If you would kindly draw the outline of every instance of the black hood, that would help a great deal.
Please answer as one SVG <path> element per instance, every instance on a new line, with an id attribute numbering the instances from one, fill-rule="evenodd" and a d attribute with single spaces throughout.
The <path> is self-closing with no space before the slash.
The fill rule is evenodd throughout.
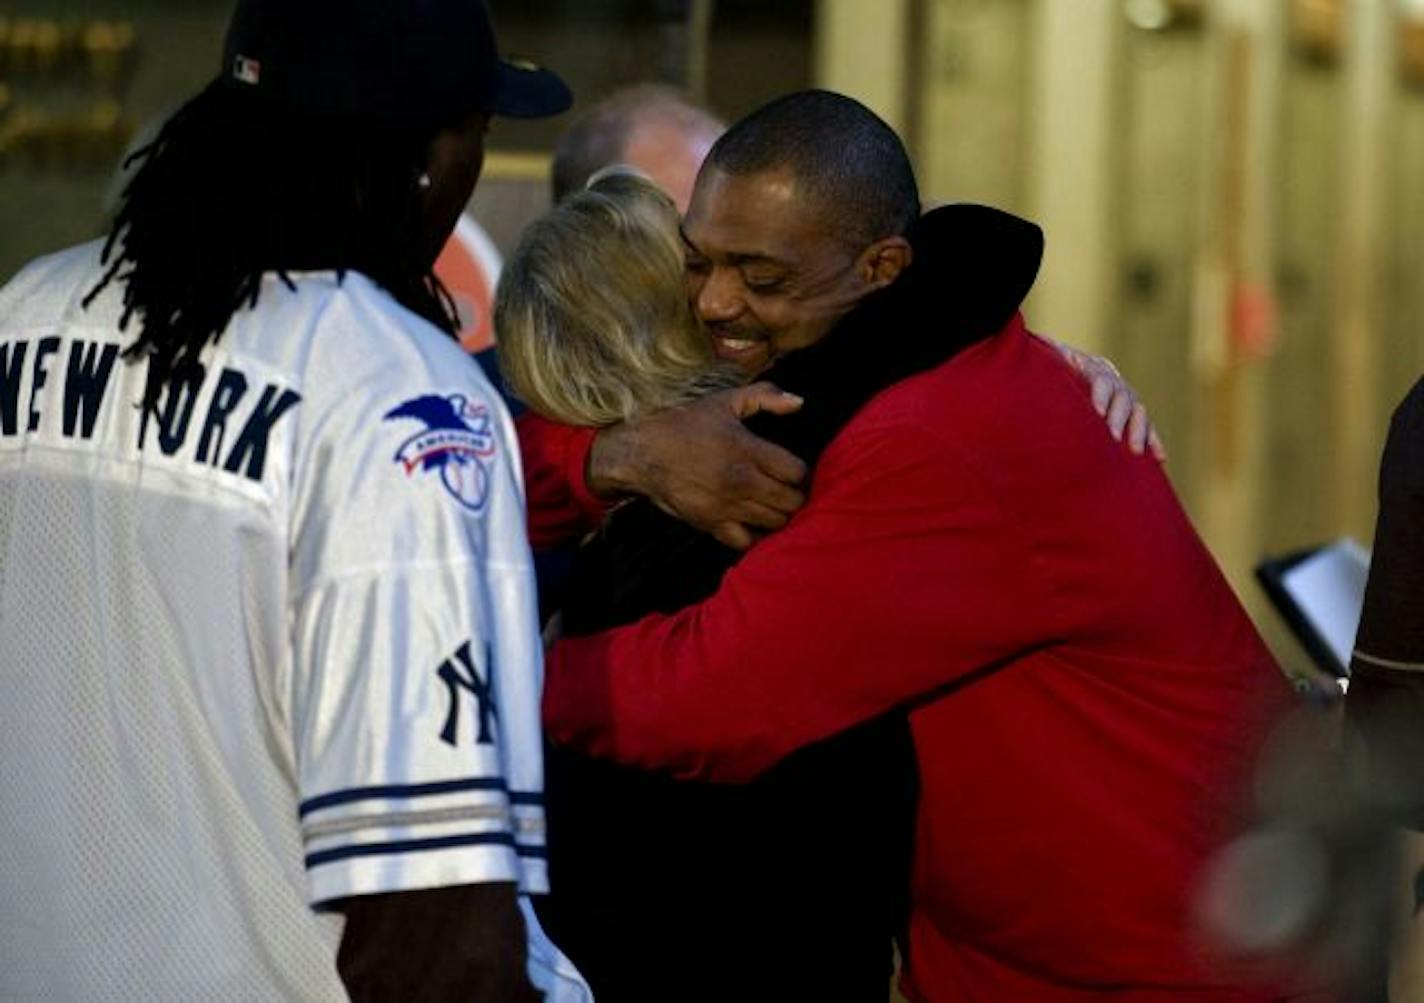
<path id="1" fill-rule="evenodd" d="M 895 383 L 946 362 L 959 351 L 1000 331 L 1013 317 L 1035 282 L 1045 245 L 1042 230 L 1029 221 L 991 207 L 967 203 L 944 206 L 923 215 L 908 234 L 914 253 L 911 265 L 892 285 L 865 298 L 817 344 L 785 355 L 760 377 L 806 398 L 806 405 L 792 417 L 755 416 L 747 426 L 813 463 L 827 443 L 868 399 Z"/>

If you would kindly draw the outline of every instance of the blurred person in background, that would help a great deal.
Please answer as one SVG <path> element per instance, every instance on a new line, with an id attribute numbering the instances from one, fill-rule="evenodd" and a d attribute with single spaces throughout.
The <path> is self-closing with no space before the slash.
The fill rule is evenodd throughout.
<path id="1" fill-rule="evenodd" d="M 1268 728 L 1292 702 L 1290 689 L 1178 504 L 1159 464 L 1129 454 L 1103 432 L 1083 386 L 1051 346 L 1032 336 L 1012 308 L 976 340 L 955 338 L 959 307 L 986 288 L 974 265 L 994 258 L 989 241 L 970 239 L 946 257 L 947 272 L 917 246 L 919 203 L 912 171 L 898 137 L 866 108 L 837 94 L 807 92 L 778 99 L 734 125 L 711 150 L 682 226 L 690 300 L 720 359 L 790 385 L 824 433 L 804 509 L 729 567 L 708 599 L 652 614 L 633 624 L 561 640 L 552 651 L 543 707 L 550 739 L 591 756 L 684 779 L 738 784 L 769 776 L 830 737 L 907 713 L 920 780 L 903 987 L 913 1000 L 1134 1000 L 1269 1001 L 1291 996 L 1209 954 L 1193 926 L 1193 902 L 1204 866 L 1245 819 L 1255 758 Z M 847 780 L 839 789 L 847 812 L 859 811 L 867 783 Z M 741 901 L 742 925 L 753 930 L 762 900 Z M 627 594 L 603 588 L 603 609 L 617 609 Z M 770 843 L 774 866 L 797 850 Z M 842 394 L 870 383 L 869 403 Z M 872 770 L 870 783 L 896 783 L 895 774 Z M 951 227 L 949 247 L 971 231 Z M 648 462 L 631 448 L 626 463 Z"/>
<path id="2" fill-rule="evenodd" d="M 572 99 L 554 74 L 501 62 L 484 5 L 456 0 L 242 0 L 230 24 L 220 77 L 182 107 L 137 158 L 110 238 L 36 261 L 0 292 L 0 764 L 0 997 L 73 999 L 536 1000 L 588 998 L 577 974 L 542 936 L 519 896 L 545 889 L 538 705 L 542 668 L 513 431 L 497 397 L 450 337 L 455 321 L 431 265 L 479 177 L 490 117 L 554 115 Z"/>
<path id="3" fill-rule="evenodd" d="M 612 165 L 626 165 L 641 173 L 671 197 L 679 214 L 686 211 L 698 170 L 715 140 L 725 131 L 726 123 L 674 87 L 656 84 L 639 84 L 617 90 L 592 106 L 562 133 L 555 146 L 552 165 L 552 197 L 555 204 L 583 189 L 595 174 Z"/>

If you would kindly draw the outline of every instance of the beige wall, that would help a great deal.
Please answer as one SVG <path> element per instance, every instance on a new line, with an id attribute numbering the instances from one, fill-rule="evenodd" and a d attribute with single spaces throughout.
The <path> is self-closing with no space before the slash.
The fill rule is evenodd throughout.
<path id="1" fill-rule="evenodd" d="M 1424 368 L 1424 111 L 1424 92 L 1406 85 L 1396 70 L 1394 4 L 1345 2 L 1335 54 L 1298 45 L 1290 3 L 1279 0 L 1202 0 L 1198 16 L 1161 31 L 1131 25 L 1122 3 L 1093 0 L 912 0 L 907 11 L 888 18 L 869 59 L 847 56 L 817 73 L 881 105 L 895 91 L 867 77 L 897 43 L 912 82 L 891 116 L 910 140 L 927 200 L 987 200 L 1033 217 L 1045 226 L 1049 247 L 1040 284 L 1029 304 L 1030 321 L 1046 333 L 1111 355 L 1147 400 L 1168 442 L 1169 473 L 1203 534 L 1285 661 L 1293 668 L 1306 664 L 1264 603 L 1250 574 L 1259 558 L 1349 533 L 1369 543 L 1374 517 L 1374 476 L 1390 410 Z M 868 36 L 874 29 L 870 3 L 847 15 L 848 0 L 822 0 L 822 15 L 842 18 Z M 1266 343 L 1243 343 L 1242 302 L 1267 305 Z"/>
<path id="2" fill-rule="evenodd" d="M 814 25 L 814 81 L 816 86 L 854 95 L 903 134 L 907 126 L 911 0 L 879 0 L 871 4 L 860 0 L 819 0 Z"/>

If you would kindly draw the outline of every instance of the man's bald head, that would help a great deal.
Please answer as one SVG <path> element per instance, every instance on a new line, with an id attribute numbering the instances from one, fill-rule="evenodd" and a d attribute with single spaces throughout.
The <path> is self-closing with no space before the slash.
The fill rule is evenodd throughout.
<path id="1" fill-rule="evenodd" d="M 555 202 L 583 188 L 594 173 L 613 164 L 627 164 L 637 169 L 671 196 L 681 212 L 686 209 L 697 173 L 706 154 L 726 126 L 721 120 L 674 88 L 661 85 L 640 85 L 619 90 L 593 106 L 561 136 L 555 148 L 552 181 Z"/>
<path id="2" fill-rule="evenodd" d="M 792 178 L 806 203 L 805 212 L 817 214 L 824 226 L 855 251 L 881 238 L 904 235 L 920 213 L 919 193 L 908 154 L 896 132 L 862 103 L 840 94 L 823 90 L 806 90 L 775 99 L 734 124 L 714 145 L 707 158 L 707 166 L 734 177 L 781 172 Z"/>

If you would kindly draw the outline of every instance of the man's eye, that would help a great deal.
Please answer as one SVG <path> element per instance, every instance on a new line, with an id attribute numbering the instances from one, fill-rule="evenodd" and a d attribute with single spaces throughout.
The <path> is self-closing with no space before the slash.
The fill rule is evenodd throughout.
<path id="1" fill-rule="evenodd" d="M 747 276 L 744 280 L 746 287 L 750 290 L 763 293 L 777 291 L 784 283 L 784 277 L 778 276 L 763 277 L 759 276 Z"/>
<path id="2" fill-rule="evenodd" d="M 700 274 L 708 271 L 710 267 L 708 261 L 705 259 L 688 255 L 685 259 L 685 267 L 687 271 Z"/>

